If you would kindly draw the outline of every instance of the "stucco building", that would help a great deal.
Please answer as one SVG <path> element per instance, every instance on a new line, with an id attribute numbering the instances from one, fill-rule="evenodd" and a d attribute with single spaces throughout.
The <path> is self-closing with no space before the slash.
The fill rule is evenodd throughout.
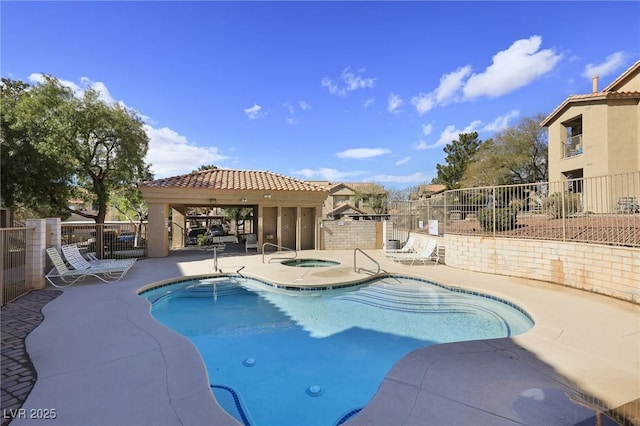
<path id="1" fill-rule="evenodd" d="M 602 90 L 598 90 L 598 77 L 594 75 L 592 93 L 570 96 L 542 121 L 541 125 L 548 129 L 549 182 L 567 182 L 567 191 L 581 194 L 597 194 L 606 200 L 596 209 L 593 203 L 583 199 L 586 209 L 603 212 L 615 205 L 617 200 L 625 198 L 638 198 L 640 185 L 637 181 L 637 173 L 640 169 L 640 62 L 639 60 Z M 601 188 L 588 188 L 596 183 L 595 177 L 612 176 L 604 183 L 598 182 Z"/>
<path id="2" fill-rule="evenodd" d="M 256 231 L 260 247 L 265 241 L 280 246 L 299 250 L 319 248 L 319 230 L 323 204 L 327 197 L 327 190 L 319 186 L 300 180 L 265 171 L 212 169 L 203 171 L 140 183 L 139 187 L 148 206 L 148 257 L 163 257 L 169 254 L 169 232 L 172 236 L 183 235 L 186 228 L 186 207 L 241 207 L 253 209 L 252 229 Z M 179 238 L 171 238 L 172 248 L 182 247 L 185 243 Z"/>

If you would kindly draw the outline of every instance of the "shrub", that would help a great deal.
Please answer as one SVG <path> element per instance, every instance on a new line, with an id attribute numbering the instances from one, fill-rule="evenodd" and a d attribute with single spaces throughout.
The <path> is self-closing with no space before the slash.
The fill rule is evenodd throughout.
<path id="1" fill-rule="evenodd" d="M 484 208 L 477 211 L 477 218 L 483 230 L 488 231 L 502 231 L 514 229 L 516 224 L 517 216 L 517 209 L 510 207 L 506 207 L 502 208 Z M 494 211 L 495 213 L 495 230 L 494 227 Z"/>
<path id="2" fill-rule="evenodd" d="M 564 194 L 558 193 L 553 194 L 544 199 L 543 207 L 553 218 L 564 218 L 576 213 L 580 210 L 580 195 L 566 192 Z M 564 203 L 564 209 L 563 206 L 563 201 Z"/>

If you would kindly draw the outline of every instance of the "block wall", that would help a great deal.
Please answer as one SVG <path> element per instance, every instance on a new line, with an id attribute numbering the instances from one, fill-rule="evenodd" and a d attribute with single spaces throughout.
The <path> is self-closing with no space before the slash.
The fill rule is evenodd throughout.
<path id="1" fill-rule="evenodd" d="M 376 221 L 369 221 L 333 220 L 331 221 L 323 221 L 321 226 L 322 244 L 322 249 L 329 250 L 352 250 L 356 248 L 365 249 L 376 249 Z"/>
<path id="2" fill-rule="evenodd" d="M 506 239 L 445 234 L 445 238 L 447 265 L 462 269 L 546 281 L 610 296 L 640 304 L 640 249 L 592 244 L 568 243 L 553 241 Z"/>

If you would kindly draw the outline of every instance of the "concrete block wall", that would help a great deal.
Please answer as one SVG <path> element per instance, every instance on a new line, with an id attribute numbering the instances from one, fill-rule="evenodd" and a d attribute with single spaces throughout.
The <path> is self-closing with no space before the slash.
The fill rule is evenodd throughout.
<path id="1" fill-rule="evenodd" d="M 556 241 L 526 240 L 469 236 L 445 234 L 447 264 L 457 268 L 489 273 L 540 280 L 607 295 L 640 304 L 640 249 L 592 244 L 576 243 L 567 243 Z"/>
<path id="2" fill-rule="evenodd" d="M 322 233 L 322 248 L 326 250 L 351 250 L 356 248 L 365 249 L 376 249 L 376 221 L 370 221 L 332 220 L 334 221 L 323 221 L 321 229 Z"/>

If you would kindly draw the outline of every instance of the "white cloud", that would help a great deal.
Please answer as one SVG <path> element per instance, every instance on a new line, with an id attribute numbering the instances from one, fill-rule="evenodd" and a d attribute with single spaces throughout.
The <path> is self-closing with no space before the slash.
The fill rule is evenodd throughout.
<path id="1" fill-rule="evenodd" d="M 626 56 L 623 51 L 618 51 L 606 57 L 605 62 L 597 64 L 589 64 L 584 68 L 583 76 L 588 79 L 591 79 L 595 76 L 606 76 L 620 68 L 624 63 Z"/>
<path id="2" fill-rule="evenodd" d="M 399 113 L 402 111 L 401 108 L 404 102 L 403 101 L 398 95 L 391 93 L 388 99 L 388 104 L 387 108 L 390 113 Z"/>
<path id="3" fill-rule="evenodd" d="M 62 85 L 72 90 L 77 98 L 82 97 L 84 93 L 87 89 L 94 89 L 98 94 L 98 98 L 104 102 L 111 104 L 116 103 L 106 86 L 103 82 L 95 82 L 87 77 L 80 77 L 80 85 L 70 80 L 57 79 L 60 83 Z M 41 84 L 45 81 L 43 73 L 33 73 L 28 76 L 29 82 L 36 84 Z M 127 108 L 124 103 L 120 102 L 123 107 Z"/>
<path id="4" fill-rule="evenodd" d="M 507 128 L 512 120 L 520 115 L 520 112 L 517 110 L 513 110 L 504 115 L 499 116 L 490 123 L 483 127 L 482 131 L 492 132 L 496 132 L 501 131 Z"/>
<path id="5" fill-rule="evenodd" d="M 348 149 L 337 153 L 336 156 L 340 158 L 357 159 L 367 159 L 383 155 L 389 154 L 391 151 L 385 148 L 357 148 L 355 149 Z"/>
<path id="6" fill-rule="evenodd" d="M 373 105 L 375 101 L 374 97 L 369 99 L 365 100 L 363 104 L 365 109 L 366 109 Z"/>
<path id="7" fill-rule="evenodd" d="M 299 101 L 298 104 L 301 110 L 307 110 L 312 108 L 311 104 L 309 102 L 302 100 L 304 101 Z"/>
<path id="8" fill-rule="evenodd" d="M 484 72 L 471 75 L 463 88 L 463 92 L 466 99 L 471 99 L 484 96 L 495 97 L 503 95 L 525 86 L 554 68 L 562 56 L 549 49 L 539 50 L 543 39 L 539 36 L 532 37 L 515 41 L 508 49 L 499 52 L 493 56 L 493 62 Z"/>
<path id="9" fill-rule="evenodd" d="M 395 164 L 396 166 L 403 165 L 407 163 L 411 160 L 411 158 L 410 156 L 406 156 L 401 159 L 395 162 Z"/>
<path id="10" fill-rule="evenodd" d="M 471 67 L 467 65 L 441 77 L 439 86 L 435 91 L 435 101 L 439 104 L 445 104 L 450 102 L 456 100 L 459 95 L 459 92 L 463 86 L 464 82 L 463 80 L 471 74 Z"/>
<path id="11" fill-rule="evenodd" d="M 227 159 L 228 157 L 221 155 L 216 147 L 199 147 L 188 141 L 186 137 L 167 127 L 159 128 L 154 128 L 145 124 L 144 129 L 150 139 L 149 148 L 145 161 L 151 164 L 151 169 L 154 174 L 155 178 L 159 178 L 187 173 L 189 173 L 204 164 L 215 164 Z"/>
<path id="12" fill-rule="evenodd" d="M 432 109 L 435 105 L 434 96 L 431 94 L 424 94 L 420 93 L 419 95 L 413 97 L 411 100 L 412 105 L 414 105 L 418 114 L 422 115 L 426 113 Z"/>
<path id="13" fill-rule="evenodd" d="M 262 117 L 264 115 L 261 113 L 262 107 L 256 104 L 255 103 L 252 107 L 245 109 L 244 110 L 245 113 L 248 119 L 251 120 L 257 119 Z"/>
<path id="14" fill-rule="evenodd" d="M 297 175 L 301 176 L 305 179 L 312 180 L 317 180 L 340 181 L 349 178 L 357 176 L 363 173 L 359 171 L 352 171 L 346 172 L 331 168 L 320 168 L 315 170 L 313 169 L 306 168 L 290 172 L 293 175 Z"/>
<path id="15" fill-rule="evenodd" d="M 431 144 L 427 144 L 426 142 L 422 141 L 413 148 L 416 149 L 430 149 L 439 147 L 444 146 L 459 138 L 459 134 L 464 133 L 470 133 L 476 131 L 481 123 L 480 119 L 472 122 L 461 130 L 452 125 L 447 126 L 441 133 L 438 139 L 435 143 Z"/>
<path id="16" fill-rule="evenodd" d="M 412 148 L 418 150 L 422 150 L 427 149 L 432 147 L 423 140 L 420 140 L 417 144 L 413 145 Z"/>
<path id="17" fill-rule="evenodd" d="M 428 123 L 430 124 L 423 124 L 422 127 L 422 134 L 425 136 L 427 136 L 432 133 L 433 129 L 433 128 L 432 124 Z"/>
<path id="18" fill-rule="evenodd" d="M 363 89 L 375 87 L 375 78 L 363 78 L 364 69 L 357 72 L 350 71 L 350 68 L 345 68 L 336 82 L 326 77 L 324 77 L 321 82 L 321 86 L 327 88 L 330 93 L 340 96 L 344 96 L 353 91 Z"/>
<path id="19" fill-rule="evenodd" d="M 366 180 L 377 182 L 385 182 L 405 184 L 418 183 L 422 183 L 426 181 L 430 181 L 432 177 L 422 172 L 418 172 L 408 175 L 375 175 Z"/>

